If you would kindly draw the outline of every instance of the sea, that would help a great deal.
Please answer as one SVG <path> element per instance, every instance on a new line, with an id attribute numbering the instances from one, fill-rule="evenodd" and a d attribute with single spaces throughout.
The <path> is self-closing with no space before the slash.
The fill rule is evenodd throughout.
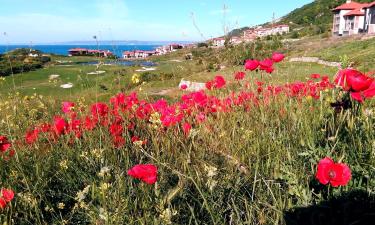
<path id="1" fill-rule="evenodd" d="M 68 54 L 68 50 L 72 48 L 81 48 L 92 49 L 97 50 L 98 48 L 101 50 L 108 50 L 112 52 L 116 55 L 120 57 L 122 57 L 122 52 L 125 51 L 142 50 L 147 51 L 154 50 L 161 45 L 98 45 L 100 46 L 94 45 L 0 45 L 0 54 L 19 48 L 29 48 L 42 51 L 44 53 L 54 54 L 59 55 L 63 55 L 67 56 Z"/>

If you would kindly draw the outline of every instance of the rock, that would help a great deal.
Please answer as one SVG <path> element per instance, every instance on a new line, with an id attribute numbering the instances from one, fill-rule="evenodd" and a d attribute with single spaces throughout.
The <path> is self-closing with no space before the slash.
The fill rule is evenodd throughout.
<path id="1" fill-rule="evenodd" d="M 179 88 L 181 89 L 182 85 L 186 85 L 188 87 L 184 90 L 187 91 L 195 92 L 197 91 L 206 90 L 206 88 L 205 83 L 194 82 L 190 81 L 186 81 L 182 79 L 179 84 Z"/>
<path id="2" fill-rule="evenodd" d="M 97 75 L 106 73 L 106 71 L 97 71 L 88 73 L 86 74 L 90 75 Z"/>
<path id="3" fill-rule="evenodd" d="M 53 74 L 49 76 L 49 80 L 54 80 L 60 77 L 61 76 L 57 74 Z"/>
<path id="4" fill-rule="evenodd" d="M 338 62 L 330 62 L 322 60 L 317 57 L 300 57 L 298 58 L 292 58 L 288 61 L 293 62 L 301 62 L 312 63 L 316 63 L 327 66 L 334 67 L 340 67 L 341 64 Z"/>
<path id="5" fill-rule="evenodd" d="M 68 84 L 64 84 L 60 86 L 61 88 L 68 89 L 73 87 L 73 84 L 71 83 L 66 83 Z"/>

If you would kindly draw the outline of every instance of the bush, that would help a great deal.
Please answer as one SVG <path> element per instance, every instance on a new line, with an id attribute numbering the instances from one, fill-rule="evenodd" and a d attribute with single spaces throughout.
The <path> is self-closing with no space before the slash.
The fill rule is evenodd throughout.
<path id="1" fill-rule="evenodd" d="M 0 57 L 0 76 L 7 76 L 13 73 L 14 74 L 31 71 L 42 68 L 44 64 L 45 64 L 51 61 L 51 58 L 48 56 L 43 56 L 41 52 L 36 50 L 24 49 L 16 49 L 5 54 Z M 36 57 L 30 57 L 29 55 L 30 53 L 35 54 L 40 55 Z"/>
<path id="2" fill-rule="evenodd" d="M 208 44 L 204 42 L 199 43 L 197 44 L 198 48 L 200 48 L 204 47 L 208 48 Z"/>

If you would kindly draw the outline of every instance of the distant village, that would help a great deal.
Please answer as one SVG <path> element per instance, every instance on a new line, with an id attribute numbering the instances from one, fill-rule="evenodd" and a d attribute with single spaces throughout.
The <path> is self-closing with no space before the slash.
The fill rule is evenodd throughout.
<path id="1" fill-rule="evenodd" d="M 197 46 L 194 44 L 170 44 L 168 45 L 159 47 L 154 50 L 149 51 L 143 50 L 124 51 L 122 54 L 122 58 L 125 59 L 142 59 L 147 58 L 151 56 L 158 55 L 163 55 L 185 48 L 191 48 Z M 111 57 L 115 55 L 110 51 L 108 50 L 97 50 L 82 48 L 72 48 L 74 49 L 69 49 L 68 54 L 70 56 L 90 56 L 107 57 Z"/>
<path id="2" fill-rule="evenodd" d="M 254 41 L 257 37 L 265 37 L 271 35 L 282 34 L 289 33 L 289 25 L 277 25 L 270 28 L 264 28 L 260 27 L 249 29 L 243 32 L 243 36 L 240 37 L 236 36 L 230 38 L 230 44 L 239 44 L 243 42 L 250 42 Z M 162 46 L 150 51 L 142 50 L 125 51 L 121 54 L 123 59 L 142 59 L 147 58 L 151 56 L 158 55 L 164 55 L 176 51 L 180 49 L 189 48 L 194 48 L 198 45 L 194 44 L 171 44 Z M 96 50 L 81 48 L 74 48 L 69 50 L 69 56 L 89 56 L 110 57 L 114 55 L 111 51 L 107 50 Z M 214 38 L 207 41 L 211 43 L 215 47 L 220 47 L 224 46 L 226 39 L 222 37 Z"/>
<path id="3" fill-rule="evenodd" d="M 333 15 L 333 19 L 332 36 L 344 36 L 360 34 L 366 34 L 375 35 L 375 1 L 371 3 L 358 3 L 354 1 L 347 0 L 346 3 L 332 9 Z M 212 38 L 206 41 L 210 45 L 214 47 L 224 47 L 227 40 L 231 44 L 236 45 L 241 43 L 252 42 L 258 38 L 266 37 L 272 35 L 281 35 L 289 33 L 290 29 L 289 25 L 281 24 L 277 25 L 273 25 L 269 27 L 264 27 L 260 26 L 243 31 L 242 36 L 233 36 L 229 38 L 221 37 Z M 151 51 L 138 50 L 128 51 L 124 51 L 122 55 L 122 59 L 142 59 L 157 55 L 163 55 L 185 48 L 193 48 L 198 46 L 195 44 L 190 44 L 186 45 L 180 44 L 171 44 L 159 47 Z M 88 56 L 111 57 L 115 55 L 110 50 L 96 50 L 80 48 L 69 49 L 69 56 Z"/>
<path id="4" fill-rule="evenodd" d="M 244 31 L 242 36 L 234 36 L 229 39 L 229 42 L 234 45 L 239 44 L 245 42 L 251 42 L 258 38 L 261 38 L 266 37 L 272 35 L 285 34 L 290 32 L 290 29 L 288 25 L 276 25 L 274 26 L 265 28 L 260 26 L 255 28 L 251 28 L 247 30 Z M 221 47 L 225 45 L 226 38 L 222 37 L 217 37 L 219 38 L 215 38 L 208 40 L 214 45 L 212 46 Z"/>

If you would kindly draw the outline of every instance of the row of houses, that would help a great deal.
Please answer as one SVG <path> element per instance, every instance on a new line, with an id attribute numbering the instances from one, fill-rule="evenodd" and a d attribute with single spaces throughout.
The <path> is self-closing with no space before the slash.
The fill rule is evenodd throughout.
<path id="1" fill-rule="evenodd" d="M 277 25 L 275 26 L 266 28 L 260 27 L 253 29 L 245 30 L 243 36 L 249 39 L 255 38 L 258 37 L 264 37 L 272 35 L 282 34 L 289 33 L 290 29 L 288 25 Z"/>
<path id="2" fill-rule="evenodd" d="M 133 50 L 135 51 L 124 51 L 123 54 L 123 58 L 126 59 L 132 59 L 147 58 L 154 55 L 163 55 L 176 51 L 180 49 L 193 47 L 196 45 L 191 44 L 187 45 L 177 44 L 169 44 L 171 45 L 162 46 L 157 48 L 153 51 Z"/>
<path id="3" fill-rule="evenodd" d="M 266 28 L 260 27 L 249 29 L 244 31 L 242 37 L 236 36 L 231 37 L 228 41 L 232 44 L 238 44 L 244 42 L 249 42 L 253 41 L 257 38 L 261 38 L 272 35 L 282 34 L 289 33 L 290 29 L 288 25 L 278 25 Z M 221 47 L 224 46 L 226 39 L 222 37 L 218 37 L 220 38 L 214 38 L 210 40 L 213 44 L 213 46 Z"/>
<path id="4" fill-rule="evenodd" d="M 334 36 L 344 36 L 358 34 L 362 33 L 363 34 L 375 34 L 375 1 L 371 3 L 359 3 L 351 0 L 347 0 L 345 4 L 339 6 L 332 10 L 333 12 L 333 25 L 332 32 Z"/>
<path id="5" fill-rule="evenodd" d="M 131 59 L 146 58 L 150 56 L 157 55 L 157 51 L 145 51 L 139 50 L 136 50 L 132 51 L 124 51 L 123 54 L 123 58 L 126 59 Z"/>
<path id="6" fill-rule="evenodd" d="M 69 56 L 93 56 L 106 57 L 113 56 L 113 54 L 111 51 L 107 50 L 97 50 L 81 48 L 72 48 L 74 49 L 69 49 L 68 52 Z"/>

